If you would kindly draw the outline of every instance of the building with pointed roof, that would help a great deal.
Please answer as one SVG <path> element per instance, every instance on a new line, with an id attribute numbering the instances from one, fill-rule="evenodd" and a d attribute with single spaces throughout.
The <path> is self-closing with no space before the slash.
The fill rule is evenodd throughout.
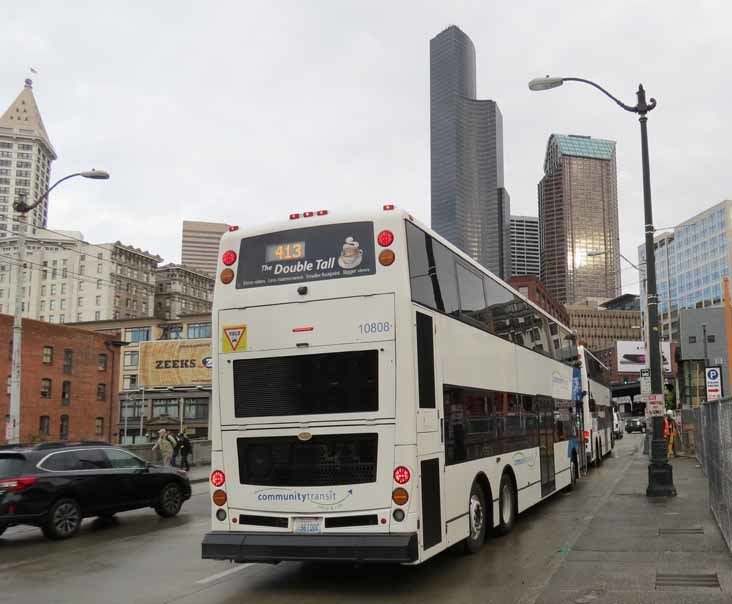
<path id="1" fill-rule="evenodd" d="M 9 236 L 19 228 L 18 217 L 13 208 L 14 203 L 22 199 L 28 203 L 32 203 L 47 190 L 50 180 L 51 163 L 58 157 L 51 143 L 33 93 L 32 80 L 26 78 L 24 88 L 5 112 L 0 117 L 0 240 Z M 29 214 L 28 220 L 34 227 L 45 227 L 47 223 L 48 199 L 46 199 Z"/>

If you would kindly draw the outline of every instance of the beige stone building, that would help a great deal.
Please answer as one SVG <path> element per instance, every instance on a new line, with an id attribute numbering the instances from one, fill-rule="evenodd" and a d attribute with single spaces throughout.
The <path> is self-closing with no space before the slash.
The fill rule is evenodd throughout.
<path id="1" fill-rule="evenodd" d="M 76 326 L 114 336 L 124 343 L 120 350 L 119 377 L 120 391 L 116 393 L 113 420 L 117 442 L 130 443 L 149 442 L 149 438 L 162 427 L 177 433 L 183 426 L 193 438 L 207 438 L 209 434 L 209 410 L 211 390 L 210 350 L 211 342 L 211 317 L 210 312 L 180 317 L 174 320 L 159 319 L 154 317 L 88 322 Z M 156 375 L 155 367 L 166 364 L 173 365 L 178 356 L 188 359 L 193 356 L 198 360 L 196 369 L 167 372 L 160 376 Z"/>
<path id="2" fill-rule="evenodd" d="M 215 274 L 217 265 L 219 245 L 222 234 L 227 231 L 229 224 L 195 221 L 183 221 L 182 234 L 182 244 L 181 263 L 185 266 L 211 274 Z"/>
<path id="3" fill-rule="evenodd" d="M 204 272 L 180 265 L 168 264 L 156 269 L 155 317 L 166 319 L 175 319 L 181 316 L 197 313 L 210 312 L 213 294 L 214 278 Z"/>
<path id="4" fill-rule="evenodd" d="M 576 304 L 564 305 L 570 317 L 570 327 L 576 332 L 578 344 L 582 344 L 593 350 L 597 351 L 616 346 L 616 341 L 633 340 L 642 340 L 641 315 L 638 305 L 638 297 L 626 294 L 610 300 L 588 299 Z"/>

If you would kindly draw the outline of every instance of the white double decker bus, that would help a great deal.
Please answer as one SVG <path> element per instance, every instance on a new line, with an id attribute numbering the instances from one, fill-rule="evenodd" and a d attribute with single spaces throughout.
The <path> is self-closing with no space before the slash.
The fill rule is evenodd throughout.
<path id="1" fill-rule="evenodd" d="M 578 346 L 578 357 L 580 361 L 580 369 L 583 407 L 584 438 L 587 462 L 597 466 L 601 464 L 604 457 L 610 454 L 614 447 L 613 418 L 613 411 L 611 395 L 609 384 L 609 370 L 591 351 L 583 346 Z"/>
<path id="2" fill-rule="evenodd" d="M 468 552 L 477 552 L 489 531 L 508 533 L 519 513 L 577 480 L 577 407 L 573 395 L 573 365 L 578 356 L 572 332 L 408 214 L 387 205 L 379 214 L 337 217 L 325 211 L 292 214 L 287 222 L 268 228 L 232 229 L 222 237 L 213 308 L 214 382 L 211 404 L 212 469 L 212 528 L 202 543 L 202 557 L 241 562 L 295 560 L 418 563 L 461 541 Z"/>

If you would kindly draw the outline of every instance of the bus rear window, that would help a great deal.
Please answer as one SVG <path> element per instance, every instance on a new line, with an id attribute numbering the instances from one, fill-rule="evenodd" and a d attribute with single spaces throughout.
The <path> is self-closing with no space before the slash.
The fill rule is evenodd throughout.
<path id="1" fill-rule="evenodd" d="M 356 222 L 354 223 L 334 224 L 293 229 L 246 238 L 241 241 L 235 286 L 240 289 L 319 280 L 370 275 L 375 273 L 375 248 L 372 222 Z"/>
<path id="2" fill-rule="evenodd" d="M 242 418 L 273 416 L 293 416 L 366 412 L 376 412 L 378 408 L 378 351 L 374 350 L 234 360 L 233 368 L 235 417 Z"/>

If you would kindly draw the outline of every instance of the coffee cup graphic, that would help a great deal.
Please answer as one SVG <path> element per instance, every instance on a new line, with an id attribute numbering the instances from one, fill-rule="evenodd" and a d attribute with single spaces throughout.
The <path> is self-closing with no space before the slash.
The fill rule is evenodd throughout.
<path id="1" fill-rule="evenodd" d="M 361 264 L 363 257 L 363 251 L 360 247 L 358 242 L 352 237 L 347 237 L 342 247 L 341 255 L 338 259 L 339 266 L 344 269 L 355 269 Z"/>

